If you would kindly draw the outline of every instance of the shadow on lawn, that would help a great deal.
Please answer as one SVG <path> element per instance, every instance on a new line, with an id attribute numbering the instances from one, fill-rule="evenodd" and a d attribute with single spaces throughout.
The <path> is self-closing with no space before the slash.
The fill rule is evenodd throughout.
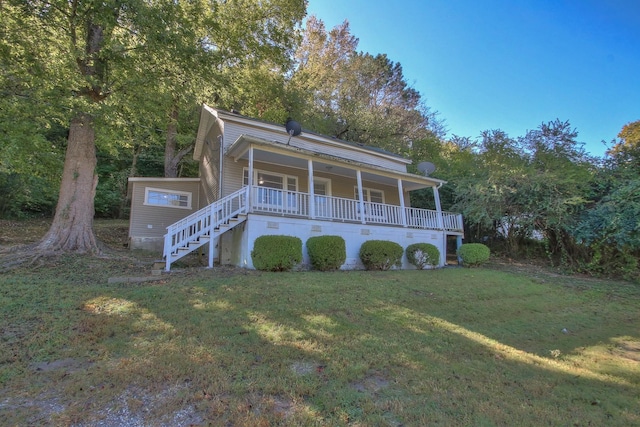
<path id="1" fill-rule="evenodd" d="M 246 424 L 283 421 L 291 425 L 314 422 L 404 425 L 431 424 L 598 424 L 631 425 L 640 421 L 637 409 L 638 371 L 625 368 L 614 351 L 616 338 L 586 322 L 583 306 L 558 305 L 542 310 L 534 300 L 541 289 L 529 290 L 519 314 L 528 321 L 518 320 L 500 330 L 493 319 L 483 319 L 482 302 L 476 301 L 476 313 L 455 310 L 456 301 L 444 303 L 435 294 L 421 302 L 412 287 L 399 284 L 395 289 L 386 282 L 392 276 L 379 276 L 385 283 L 373 281 L 368 284 L 303 286 L 281 284 L 277 275 L 249 276 L 250 285 L 237 278 L 222 283 L 204 281 L 193 286 L 184 282 L 165 287 L 120 292 L 123 307 L 133 302 L 137 316 L 135 327 L 120 350 L 148 348 L 144 356 L 123 357 L 119 363 L 126 378 L 151 379 L 150 384 L 187 384 L 181 393 L 185 399 L 165 404 L 159 413 L 175 411 L 187 402 L 202 421 Z M 581 324 L 588 333 L 567 336 L 555 330 L 555 322 L 562 320 L 564 324 Z M 619 335 L 628 335 L 628 343 L 639 342 L 630 323 L 619 327 Z M 547 325 L 541 319 L 562 308 L 567 311 Z M 612 313 L 603 304 L 599 305 L 608 315 L 593 321 L 613 321 Z M 601 358 L 605 365 L 583 360 L 582 356 Z M 300 280 L 313 279 L 313 274 L 300 274 Z M 537 335 L 532 335 L 531 323 L 537 324 Z M 485 302 L 494 298 L 479 291 Z"/>
<path id="2" fill-rule="evenodd" d="M 502 289 L 500 298 L 487 290 L 432 287 L 407 280 L 407 273 L 355 273 L 297 273 L 292 276 L 254 273 L 214 279 L 214 275 L 170 276 L 162 282 L 131 287 L 102 285 L 77 303 L 67 344 L 75 348 L 71 357 L 91 363 L 34 372 L 28 393 L 39 393 L 40 408 L 0 396 L 0 410 L 12 419 L 77 426 L 100 425 L 354 425 L 632 425 L 640 423 L 638 404 L 639 379 L 637 365 L 622 363 L 615 348 L 629 344 L 631 357 L 639 337 L 631 322 L 638 317 L 616 311 L 614 302 L 600 303 L 589 294 L 575 303 L 544 304 L 538 300 L 551 288 L 534 283 L 522 289 Z M 484 273 L 477 271 L 463 274 L 451 287 L 462 287 L 472 276 L 481 281 Z M 571 335 L 556 331 L 561 325 L 582 325 Z M 607 328 L 597 329 L 598 322 L 620 326 L 614 337 Z M 591 309 L 601 310 L 590 324 Z M 603 358 L 604 366 L 587 358 Z M 616 343 L 620 336 L 629 336 L 627 341 Z M 39 416 L 27 414 L 39 408 Z"/>

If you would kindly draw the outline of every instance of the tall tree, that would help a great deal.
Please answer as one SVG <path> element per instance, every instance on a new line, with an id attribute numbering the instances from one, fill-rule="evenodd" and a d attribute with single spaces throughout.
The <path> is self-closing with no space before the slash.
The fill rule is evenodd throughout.
<path id="1" fill-rule="evenodd" d="M 177 112 L 186 105 L 193 106 L 194 96 L 179 98 L 174 96 L 189 85 L 189 95 L 206 93 L 207 86 L 202 83 L 216 71 L 235 65 L 241 58 L 256 53 L 255 46 L 262 46 L 265 52 L 287 52 L 292 26 L 303 17 L 306 4 L 300 0 L 213 2 L 202 0 L 187 2 L 166 0 L 154 1 L 136 0 L 128 2 L 113 0 L 98 2 L 79 0 L 29 1 L 12 0 L 0 3 L 3 39 L 0 44 L 2 70 L 14 77 L 18 89 L 28 86 L 28 67 L 40 72 L 43 81 L 38 81 L 37 94 L 60 119 L 69 123 L 69 134 L 57 208 L 51 228 L 37 247 L 42 251 L 100 252 L 93 230 L 94 202 L 96 184 L 96 143 L 109 125 L 119 122 L 131 127 L 145 121 L 146 112 L 155 117 L 162 110 L 169 133 L 168 144 L 176 140 L 171 136 Z M 14 90 L 10 101 L 18 103 L 31 94 Z M 207 65 L 205 59 L 218 58 Z M 156 129 L 153 120 L 148 128 Z M 247 16 L 256 18 L 244 21 Z"/>
<path id="2" fill-rule="evenodd" d="M 310 17 L 307 22 L 302 43 L 296 52 L 297 67 L 290 80 L 292 104 L 301 114 L 303 123 L 317 131 L 343 139 L 383 148 L 393 152 L 407 154 L 413 142 L 432 134 L 442 137 L 442 126 L 423 101 L 419 92 L 409 86 L 404 77 L 401 65 L 392 61 L 384 54 L 374 55 L 356 52 L 358 41 L 351 33 L 347 21 L 327 32 L 323 22 L 315 17 Z"/>
<path id="3" fill-rule="evenodd" d="M 314 16 L 307 18 L 302 40 L 294 55 L 296 63 L 296 68 L 289 81 L 288 85 L 291 110 L 305 126 L 318 132 L 335 136 L 335 124 L 338 119 L 336 96 L 341 81 L 347 72 L 349 62 L 356 53 L 358 39 L 351 34 L 348 20 L 328 31 L 323 21 Z"/>
<path id="4" fill-rule="evenodd" d="M 588 204 L 595 170 L 592 160 L 585 153 L 577 138 L 577 133 L 568 123 L 557 120 L 542 124 L 536 129 L 517 139 L 510 138 L 502 131 L 484 131 L 475 164 L 469 165 L 473 173 L 459 178 L 456 187 L 457 209 L 462 211 L 467 222 L 476 224 L 480 234 L 476 238 L 495 235 L 505 239 L 508 253 L 517 253 L 524 242 L 536 233 L 541 233 L 548 245 L 548 252 L 557 262 L 571 262 L 576 256 L 576 245 L 571 233 L 580 213 Z"/>
<path id="5" fill-rule="evenodd" d="M 72 97 L 68 102 L 72 109 L 68 141 L 56 213 L 50 229 L 38 245 L 38 249 L 46 251 L 63 251 L 95 252 L 99 251 L 93 228 L 94 209 L 93 204 L 97 184 L 94 115 L 95 107 L 107 99 L 111 90 L 111 82 L 108 66 L 118 21 L 123 19 L 120 3 L 111 2 L 83 4 L 77 1 L 65 2 L 42 2 L 18 3 L 14 11 L 34 21 L 39 41 L 50 46 L 54 57 L 60 58 L 61 62 L 56 68 L 52 67 L 52 71 L 60 74 L 70 82 L 64 86 L 64 80 L 58 80 L 56 84 L 62 95 Z"/>
<path id="6" fill-rule="evenodd" d="M 419 92 L 409 86 L 405 79 L 401 65 L 392 61 L 384 54 L 373 55 L 360 53 L 351 58 L 347 73 L 340 86 L 338 93 L 339 118 L 336 131 L 338 137 L 380 147 L 401 154 L 406 154 L 414 141 L 428 137 L 438 127 L 432 127 L 436 122 L 435 117 L 424 103 Z"/>
<path id="7" fill-rule="evenodd" d="M 458 168 L 456 192 L 456 208 L 461 210 L 467 222 L 476 225 L 470 232 L 469 238 L 475 239 L 499 237 L 505 239 L 509 252 L 516 252 L 520 244 L 531 233 L 530 214 L 531 205 L 521 196 L 528 186 L 527 165 L 523 151 L 516 141 L 501 130 L 488 130 L 482 132 L 478 151 L 474 157 L 466 156 L 466 162 Z M 461 154 L 469 150 L 461 150 L 456 157 L 460 158 Z M 461 169 L 466 169 L 468 173 L 462 173 Z"/>
<path id="8" fill-rule="evenodd" d="M 529 163 L 532 169 L 528 176 L 531 182 L 536 182 L 534 197 L 535 208 L 530 213 L 537 229 L 546 236 L 547 250 L 555 262 L 572 264 L 578 257 L 576 244 L 571 232 L 580 213 L 589 204 L 590 188 L 595 173 L 594 162 L 587 154 L 582 143 L 577 140 L 578 132 L 566 121 L 555 120 L 551 122 L 541 124 L 538 129 L 529 132 L 519 141 L 528 152 Z"/>
<path id="9" fill-rule="evenodd" d="M 164 34 L 153 39 L 157 45 L 157 49 L 149 49 L 151 54 L 148 61 L 153 62 L 158 49 L 169 50 L 157 63 L 155 78 L 158 97 L 165 109 L 166 130 L 165 147 L 165 177 L 177 177 L 179 163 L 193 148 L 194 136 L 193 106 L 213 100 L 218 104 L 231 104 L 229 96 L 250 87 L 253 70 L 265 70 L 266 65 L 270 66 L 271 75 L 281 75 L 290 67 L 292 51 L 298 36 L 296 29 L 305 13 L 305 2 L 300 0 L 277 0 L 261 1 L 245 0 L 228 2 L 216 2 L 214 12 L 206 10 L 206 3 L 176 2 L 171 6 L 173 19 Z M 261 101 L 249 98 L 250 108 Z M 266 107 L 264 101 L 254 109 L 260 111 Z M 247 81 L 238 79 L 238 75 L 249 77 Z M 167 44 L 167 33 L 171 35 Z M 266 79 L 263 88 L 268 87 Z"/>

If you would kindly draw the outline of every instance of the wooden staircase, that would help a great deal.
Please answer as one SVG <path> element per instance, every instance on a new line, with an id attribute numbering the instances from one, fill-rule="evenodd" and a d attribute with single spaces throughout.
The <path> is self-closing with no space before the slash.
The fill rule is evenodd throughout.
<path id="1" fill-rule="evenodd" d="M 246 221 L 249 193 L 249 187 L 244 188 L 209 205 L 167 227 L 167 233 L 164 237 L 164 251 L 165 271 L 170 271 L 172 263 L 189 254 L 203 246 L 208 244 L 209 268 L 213 268 L 213 256 L 215 245 L 220 235 Z"/>

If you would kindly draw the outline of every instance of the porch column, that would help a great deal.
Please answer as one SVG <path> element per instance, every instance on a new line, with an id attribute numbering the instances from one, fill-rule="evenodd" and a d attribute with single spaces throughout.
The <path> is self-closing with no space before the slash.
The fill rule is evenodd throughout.
<path id="1" fill-rule="evenodd" d="M 361 173 L 360 169 L 356 170 L 357 178 L 358 193 L 359 201 L 359 207 L 362 225 L 366 223 L 364 205 L 363 190 Z"/>
<path id="2" fill-rule="evenodd" d="M 248 178 L 249 196 L 247 211 L 251 213 L 253 205 L 254 204 L 252 199 L 253 197 L 253 188 L 254 166 L 254 150 L 253 145 L 250 145 L 249 150 Z"/>
<path id="3" fill-rule="evenodd" d="M 444 230 L 444 226 L 443 217 L 440 201 L 439 196 L 438 186 L 434 186 L 433 189 L 437 215 L 438 227 L 439 229 Z"/>
<path id="4" fill-rule="evenodd" d="M 308 161 L 308 188 L 309 200 L 308 204 L 309 208 L 309 216 L 311 219 L 315 219 L 315 202 L 314 189 L 313 174 L 314 176 L 313 169 L 313 163 L 310 158 Z"/>
<path id="5" fill-rule="evenodd" d="M 401 218 L 400 219 L 403 226 L 403 227 L 407 227 L 406 211 L 405 207 L 403 191 L 402 180 L 398 178 L 397 182 L 399 195 L 400 206 L 401 210 L 400 214 Z"/>

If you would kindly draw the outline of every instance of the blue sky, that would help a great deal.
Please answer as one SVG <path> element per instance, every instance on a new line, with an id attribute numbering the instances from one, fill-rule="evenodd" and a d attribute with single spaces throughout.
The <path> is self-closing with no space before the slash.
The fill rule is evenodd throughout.
<path id="1" fill-rule="evenodd" d="M 579 133 L 578 140 L 585 143 L 585 149 L 593 155 L 603 156 L 606 148 L 601 142 L 613 140 L 625 124 L 640 119 L 640 0 L 309 0 L 308 12 L 323 20 L 328 30 L 348 19 L 353 36 L 359 37 L 359 50 L 373 54 L 386 53 L 391 61 L 401 63 L 406 80 L 444 120 L 450 135 L 478 137 L 482 130 L 501 129 L 513 137 L 522 136 L 542 123 L 557 119 L 568 120 Z"/>

